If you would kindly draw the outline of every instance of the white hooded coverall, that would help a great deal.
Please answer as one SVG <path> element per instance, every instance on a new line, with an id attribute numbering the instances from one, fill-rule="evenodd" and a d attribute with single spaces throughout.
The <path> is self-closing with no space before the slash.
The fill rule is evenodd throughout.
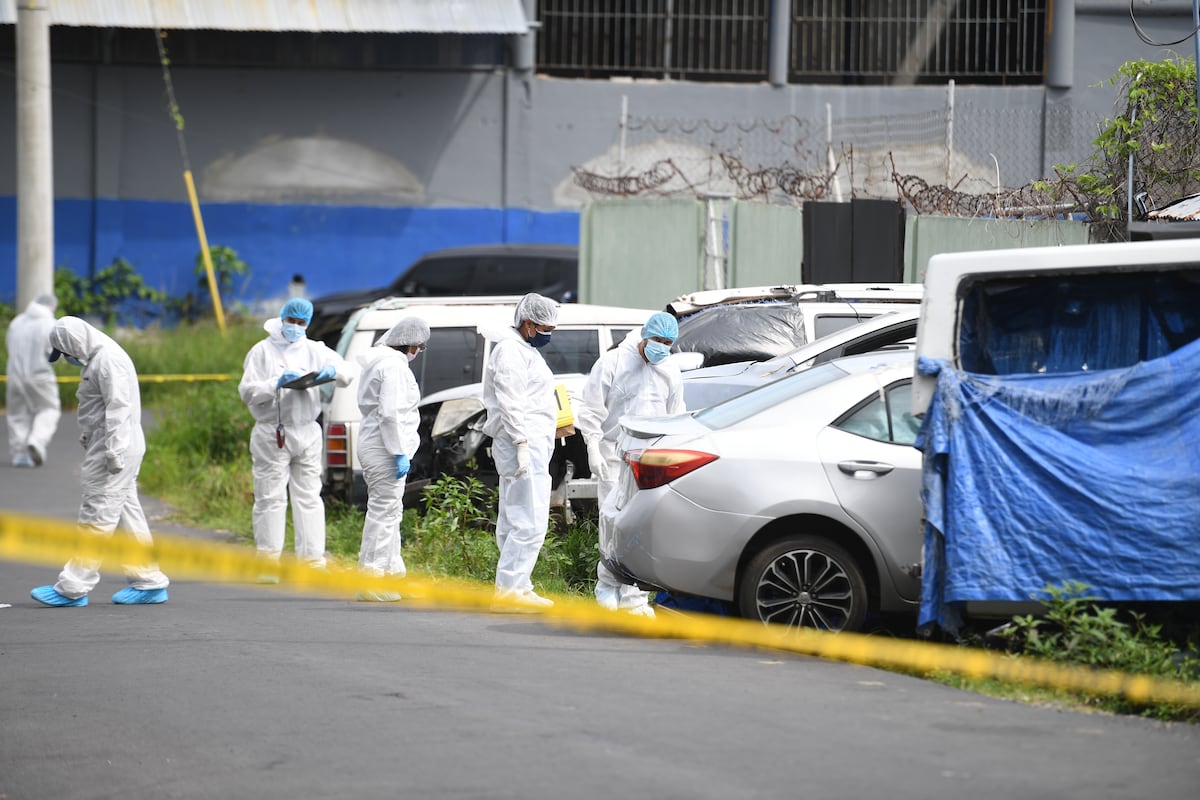
<path id="1" fill-rule="evenodd" d="M 499 506 L 496 528 L 496 540 L 500 552 L 495 585 L 498 590 L 520 593 L 532 591 L 531 576 L 547 532 L 551 487 L 549 468 L 557 422 L 557 409 L 553 375 L 542 355 L 514 330 L 508 329 L 496 340 L 486 365 L 483 377 L 483 400 L 488 414 L 483 432 L 492 437 L 492 455 L 499 477 Z M 516 442 L 528 442 L 530 469 L 518 477 Z"/>
<path id="2" fill-rule="evenodd" d="M 322 437 L 317 418 L 320 412 L 319 386 L 306 389 L 276 388 L 281 375 L 288 370 L 303 374 L 334 366 L 338 386 L 348 386 L 358 371 L 322 342 L 302 338 L 290 344 L 282 335 L 282 320 L 274 317 L 263 324 L 269 336 L 253 346 L 245 358 L 238 392 L 256 420 L 250 438 L 255 499 L 252 520 L 257 552 L 262 557 L 278 560 L 284 547 L 288 493 L 290 489 L 297 558 L 318 567 L 325 564 L 325 515 L 321 492 Z M 283 423 L 284 447 L 277 445 L 276 428 Z"/>
<path id="3" fill-rule="evenodd" d="M 406 570 L 401 553 L 401 523 L 406 477 L 396 478 L 395 456 L 404 454 L 413 460 L 420 445 L 418 404 L 420 392 L 406 355 L 387 346 L 377 345 L 358 357 L 362 372 L 359 381 L 357 399 L 362 418 L 358 439 L 358 456 L 368 488 L 368 499 L 358 566 L 375 575 L 405 576 Z"/>
<path id="4" fill-rule="evenodd" d="M 25 311 L 12 320 L 6 334 L 7 354 L 6 417 L 11 457 L 14 463 L 30 463 L 32 450 L 36 450 L 36 462 L 43 460 L 50 441 L 56 431 L 61 412 L 60 396 L 53 367 L 48 361 L 51 350 L 49 336 L 55 325 L 54 311 L 36 300 L 29 303 Z"/>
<path id="5" fill-rule="evenodd" d="M 679 369 L 671 363 L 649 364 L 637 350 L 642 340 L 640 329 L 628 334 L 617 348 L 607 352 L 593 365 L 575 408 L 575 422 L 585 439 L 599 437 L 601 453 L 607 466 L 607 480 L 597 480 L 598 502 L 602 506 L 612 498 L 622 463 L 621 455 L 615 450 L 620 431 L 619 419 L 624 416 L 662 416 L 686 412 Z M 610 608 L 634 608 L 648 604 L 648 594 L 628 584 L 624 584 L 600 562 L 597 567 L 596 598 L 600 604 Z M 606 521 L 611 515 L 600 514 L 600 542 L 606 541 Z"/>
<path id="6" fill-rule="evenodd" d="M 142 544 L 151 545 L 153 539 L 139 500 L 136 481 L 146 449 L 141 420 L 140 392 L 137 374 L 130 358 L 114 340 L 81 319 L 65 316 L 56 325 L 48 340 L 53 347 L 84 362 L 77 394 L 80 440 L 85 450 L 81 472 L 82 498 L 77 521 L 83 531 L 108 536 L 118 527 L 129 532 Z M 75 558 L 64 567 L 53 589 L 62 595 L 75 599 L 86 595 L 100 582 L 99 561 Z M 170 582 L 155 564 L 123 566 L 130 585 L 139 591 L 166 588 Z M 110 472 L 109 466 L 122 464 L 120 471 Z"/>

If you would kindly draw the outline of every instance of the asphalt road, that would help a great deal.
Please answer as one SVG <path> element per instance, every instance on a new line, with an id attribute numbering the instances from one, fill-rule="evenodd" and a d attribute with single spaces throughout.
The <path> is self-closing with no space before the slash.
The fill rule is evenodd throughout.
<path id="1" fill-rule="evenodd" d="M 49 609 L 32 602 L 28 589 L 54 580 L 55 568 L 0 561 L 0 635 L 0 798 L 612 798 L 768 798 L 787 797 L 929 799 L 1195 798 L 1200 780 L 1200 728 L 1018 705 L 868 668 L 770 652 L 736 650 L 678 641 L 581 634 L 528 617 L 425 610 L 292 595 L 281 587 L 176 582 L 164 606 L 119 607 L 107 601 L 124 579 L 110 568 L 86 609 Z M 71 517 L 78 498 L 74 419 L 67 417 L 44 468 L 20 471 L 0 465 L 0 508 Z"/>

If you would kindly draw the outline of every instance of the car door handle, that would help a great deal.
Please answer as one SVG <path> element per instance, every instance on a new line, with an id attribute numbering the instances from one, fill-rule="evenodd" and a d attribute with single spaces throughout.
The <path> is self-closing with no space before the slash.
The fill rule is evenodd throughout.
<path id="1" fill-rule="evenodd" d="M 838 467 L 842 472 L 857 479 L 870 480 L 889 473 L 894 469 L 893 465 L 880 462 L 851 460 L 839 462 Z"/>

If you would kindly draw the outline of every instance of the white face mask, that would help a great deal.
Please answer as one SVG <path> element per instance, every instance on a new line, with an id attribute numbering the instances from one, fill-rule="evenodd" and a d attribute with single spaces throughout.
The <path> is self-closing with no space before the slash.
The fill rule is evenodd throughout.
<path id="1" fill-rule="evenodd" d="M 405 354 L 409 363 L 413 362 L 412 361 L 419 355 L 419 351 L 418 353 L 407 352 Z"/>
<path id="2" fill-rule="evenodd" d="M 306 327 L 290 323 L 283 323 L 281 330 L 282 335 L 288 343 L 293 343 L 305 337 Z"/>
<path id="3" fill-rule="evenodd" d="M 656 364 L 660 363 L 668 357 L 670 353 L 670 346 L 651 340 L 646 340 L 643 350 L 647 360 L 652 364 Z"/>

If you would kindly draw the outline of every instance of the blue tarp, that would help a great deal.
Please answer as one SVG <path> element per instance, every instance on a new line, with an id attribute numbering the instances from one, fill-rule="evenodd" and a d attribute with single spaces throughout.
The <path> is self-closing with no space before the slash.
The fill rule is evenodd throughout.
<path id="1" fill-rule="evenodd" d="M 947 363 L 921 359 L 919 372 L 937 375 L 937 389 L 915 444 L 924 452 L 925 554 L 920 625 L 935 623 L 952 632 L 960 626 L 963 601 L 1024 601 L 1043 596 L 1045 587 L 1075 580 L 1089 586 L 1088 594 L 1104 601 L 1200 601 L 1200 339 L 1171 353 L 1127 368 L 1054 374 L 984 375 L 957 371 Z"/>

